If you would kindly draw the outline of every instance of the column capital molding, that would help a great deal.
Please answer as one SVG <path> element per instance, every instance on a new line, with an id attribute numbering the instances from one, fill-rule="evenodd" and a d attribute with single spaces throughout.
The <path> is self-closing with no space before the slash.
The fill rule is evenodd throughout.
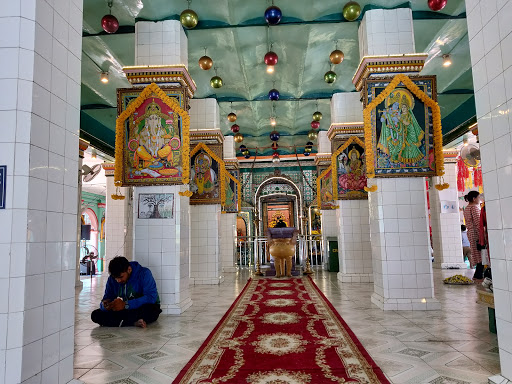
<path id="1" fill-rule="evenodd" d="M 226 170 L 239 170 L 239 164 L 238 159 L 234 158 L 235 159 L 224 159 L 225 166 Z"/>
<path id="2" fill-rule="evenodd" d="M 183 63 L 178 65 L 144 66 L 132 66 L 122 67 L 128 81 L 133 85 L 147 85 L 151 83 L 178 83 L 187 89 L 188 96 L 192 98 L 197 88 L 186 67 Z"/>
<path id="3" fill-rule="evenodd" d="M 115 163 L 108 163 L 106 162 L 102 164 L 102 166 L 105 172 L 106 177 L 113 177 L 114 175 L 115 167 Z"/>
<path id="4" fill-rule="evenodd" d="M 447 163 L 457 163 L 457 157 L 459 156 L 459 152 L 455 149 L 445 149 L 443 150 L 444 162 Z"/>
<path id="5" fill-rule="evenodd" d="M 90 143 L 87 141 L 81 138 L 79 140 L 79 157 L 82 158 L 84 157 L 84 151 L 89 147 Z"/>
<path id="6" fill-rule="evenodd" d="M 224 137 L 220 129 L 203 129 L 199 130 L 190 130 L 190 143 L 193 145 L 202 142 L 206 144 L 222 144 L 224 141 Z"/>
<path id="7" fill-rule="evenodd" d="M 364 56 L 361 61 L 352 80 L 352 81 L 355 86 L 357 91 L 361 91 L 364 79 L 377 75 L 382 76 L 383 74 L 392 75 L 400 73 L 412 75 L 417 74 L 424 68 L 425 61 L 428 57 L 428 53 L 419 53 L 415 54 L 408 54 L 373 56 Z"/>
<path id="8" fill-rule="evenodd" d="M 364 122 L 351 122 L 349 123 L 332 123 L 327 133 L 327 137 L 332 141 L 338 138 L 345 138 L 351 136 L 364 136 Z"/>
<path id="9" fill-rule="evenodd" d="M 330 153 L 317 153 L 315 157 L 315 165 L 317 166 L 326 165 L 330 165 L 331 163 L 331 158 L 332 154 Z"/>

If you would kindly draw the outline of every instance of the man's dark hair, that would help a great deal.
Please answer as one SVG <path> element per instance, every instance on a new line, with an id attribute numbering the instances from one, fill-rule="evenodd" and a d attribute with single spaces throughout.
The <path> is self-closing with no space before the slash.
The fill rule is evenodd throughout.
<path id="1" fill-rule="evenodd" d="M 115 278 L 119 277 L 121 274 L 127 271 L 129 266 L 130 266 L 129 262 L 125 257 L 121 256 L 116 256 L 116 257 L 112 259 L 109 263 L 109 267 L 108 267 L 110 275 Z"/>
<path id="2" fill-rule="evenodd" d="M 462 233 L 463 231 L 467 231 L 465 230 L 467 229 L 465 225 L 461 225 L 461 229 Z"/>

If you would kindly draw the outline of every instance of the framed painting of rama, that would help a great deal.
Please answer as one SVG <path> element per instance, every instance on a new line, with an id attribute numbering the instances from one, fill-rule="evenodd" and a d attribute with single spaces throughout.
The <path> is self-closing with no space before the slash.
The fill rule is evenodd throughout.
<path id="1" fill-rule="evenodd" d="M 317 179 L 317 204 L 322 210 L 335 209 L 334 193 L 333 186 L 333 179 L 332 166 L 330 166 L 322 172 L 321 172 Z"/>
<path id="2" fill-rule="evenodd" d="M 366 79 L 364 85 L 365 99 L 365 129 L 366 169 L 369 177 L 427 177 L 436 175 L 436 167 L 435 156 L 438 151 L 440 130 L 440 115 L 436 100 L 436 76 L 427 76 L 409 77 L 405 75 L 398 75 L 393 78 L 379 79 Z"/>
<path id="3" fill-rule="evenodd" d="M 186 110 L 184 90 L 180 88 L 160 87 L 153 83 L 144 88 L 118 89 L 118 112 L 119 116 L 116 122 L 116 155 L 115 178 L 116 185 L 132 186 L 182 184 L 187 184 L 189 180 L 189 129 L 190 119 Z"/>
<path id="4" fill-rule="evenodd" d="M 366 159 L 364 146 L 364 142 L 356 136 L 352 136 L 341 145 L 333 154 L 331 158 L 332 164 L 334 187 L 333 200 L 348 200 L 367 199 L 368 193 L 363 189 L 367 186 L 366 167 Z"/>
<path id="5" fill-rule="evenodd" d="M 190 153 L 191 174 L 190 177 L 190 191 L 194 193 L 190 198 L 190 205 L 213 204 L 224 204 L 225 194 L 225 175 L 224 162 L 211 150 L 203 143 L 199 143 Z"/>

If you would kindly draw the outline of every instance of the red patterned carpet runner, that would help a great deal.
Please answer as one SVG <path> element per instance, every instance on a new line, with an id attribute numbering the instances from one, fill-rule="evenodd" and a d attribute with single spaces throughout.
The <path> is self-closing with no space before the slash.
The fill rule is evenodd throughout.
<path id="1" fill-rule="evenodd" d="M 175 379 L 174 383 L 250 383 L 261 384 L 265 383 L 282 384 L 325 383 L 389 383 L 380 369 L 373 361 L 338 313 L 309 277 L 283 280 L 273 279 L 250 280 L 234 303 L 194 356 Z"/>

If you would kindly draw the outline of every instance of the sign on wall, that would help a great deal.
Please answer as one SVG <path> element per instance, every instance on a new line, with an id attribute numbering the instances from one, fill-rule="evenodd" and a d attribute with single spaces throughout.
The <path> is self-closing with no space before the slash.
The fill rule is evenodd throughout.
<path id="1" fill-rule="evenodd" d="M 138 209 L 138 219 L 168 219 L 173 218 L 174 202 L 174 194 L 170 193 L 168 194 L 139 194 Z"/>

